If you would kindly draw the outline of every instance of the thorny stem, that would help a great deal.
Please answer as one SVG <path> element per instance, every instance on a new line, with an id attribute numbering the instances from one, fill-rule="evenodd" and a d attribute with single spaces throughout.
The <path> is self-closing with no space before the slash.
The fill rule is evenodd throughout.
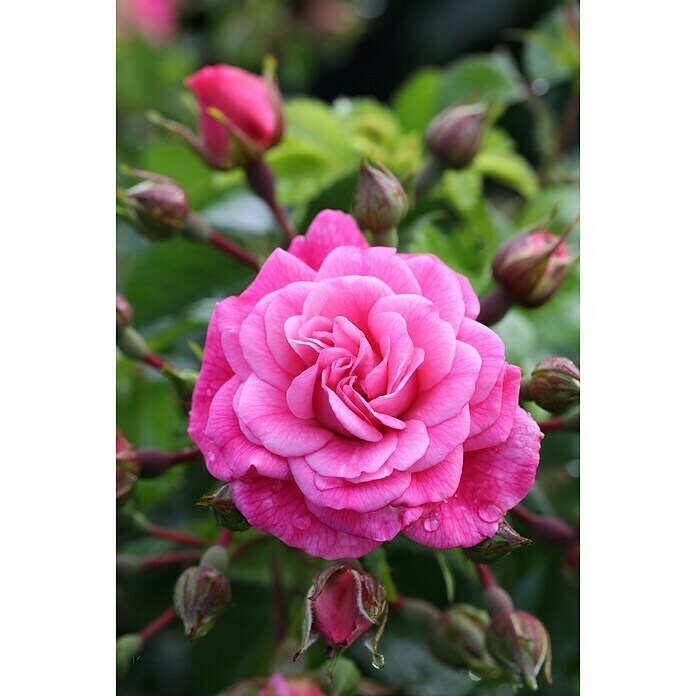
<path id="1" fill-rule="evenodd" d="M 481 586 L 486 589 L 497 587 L 497 583 L 491 571 L 487 565 L 481 564 L 474 564 Z"/>
<path id="2" fill-rule="evenodd" d="M 223 529 L 220 533 L 215 543 L 215 545 L 219 546 L 226 549 L 235 534 L 231 530 Z"/>
<path id="3" fill-rule="evenodd" d="M 117 555 L 117 569 L 121 568 L 125 570 L 134 569 L 146 570 L 180 564 L 194 564 L 199 561 L 203 553 L 202 551 L 194 550 L 189 551 L 176 551 L 148 556 L 139 557 L 124 555 Z"/>
<path id="4" fill-rule="evenodd" d="M 207 548 L 210 546 L 210 542 L 202 537 L 196 535 L 178 531 L 148 522 L 144 529 L 146 533 L 156 537 L 165 539 L 179 543 Z"/>
<path id="5" fill-rule="evenodd" d="M 175 618 L 175 614 L 173 608 L 170 607 L 141 630 L 138 635 L 144 642 L 150 639 L 171 623 Z"/>
<path id="6" fill-rule="evenodd" d="M 165 367 L 166 363 L 164 359 L 157 355 L 153 353 L 146 353 L 142 358 L 142 362 L 152 367 L 157 370 L 160 370 Z"/>
<path id="7" fill-rule="evenodd" d="M 232 257 L 237 259 L 248 265 L 255 270 L 259 270 L 260 263 L 257 257 L 251 252 L 237 244 L 227 237 L 217 232 L 212 232 L 209 239 L 209 243 Z"/>

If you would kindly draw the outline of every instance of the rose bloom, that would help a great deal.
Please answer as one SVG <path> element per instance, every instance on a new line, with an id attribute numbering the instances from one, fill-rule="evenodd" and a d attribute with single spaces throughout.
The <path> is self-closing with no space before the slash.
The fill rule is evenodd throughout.
<path id="1" fill-rule="evenodd" d="M 155 44 L 165 43 L 175 37 L 178 26 L 178 12 L 179 0 L 119 0 L 118 6 L 119 14 L 119 29 L 126 34 L 133 30 L 147 40 Z"/>
<path id="2" fill-rule="evenodd" d="M 205 148 L 214 156 L 222 161 L 230 157 L 230 167 L 234 164 L 236 153 L 232 144 L 228 127 L 206 111 L 212 107 L 218 109 L 233 127 L 259 152 L 263 152 L 278 142 L 283 132 L 281 98 L 274 84 L 261 77 L 234 66 L 220 64 L 205 67 L 187 78 L 184 82 L 194 94 L 200 106 L 199 127 Z"/>
<path id="3" fill-rule="evenodd" d="M 235 504 L 251 524 L 312 555 L 330 559 L 362 556 L 401 532 L 417 542 L 436 548 L 469 547 L 494 534 L 505 512 L 522 499 L 533 484 L 542 434 L 533 419 L 518 404 L 521 369 L 506 363 L 503 343 L 492 330 L 475 321 L 480 306 L 468 280 L 431 255 L 398 254 L 394 248 L 370 247 L 350 215 L 326 209 L 315 218 L 305 237 L 294 238 L 289 250 L 275 249 L 247 290 L 217 304 L 209 324 L 201 372 L 193 396 L 189 434 L 202 450 L 211 475 L 230 483 Z"/>

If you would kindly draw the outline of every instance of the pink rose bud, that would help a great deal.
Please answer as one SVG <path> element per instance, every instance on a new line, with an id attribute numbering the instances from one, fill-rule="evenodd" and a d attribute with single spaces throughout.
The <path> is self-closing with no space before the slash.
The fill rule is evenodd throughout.
<path id="1" fill-rule="evenodd" d="M 506 672 L 513 684 L 517 687 L 526 686 L 534 691 L 538 689 L 536 678 L 543 665 L 547 682 L 551 684 L 551 642 L 547 629 L 539 619 L 525 611 L 513 611 L 494 618 L 488 628 L 486 634 L 487 647 L 494 659 Z"/>
<path id="2" fill-rule="evenodd" d="M 434 654 L 444 663 L 454 667 L 468 669 L 481 678 L 500 676 L 500 669 L 489 653 L 486 644 L 486 630 L 490 623 L 490 618 L 486 612 L 473 606 L 465 604 L 456 604 L 448 608 L 441 616 L 430 637 L 430 643 Z"/>
<path id="3" fill-rule="evenodd" d="M 121 431 L 117 427 L 116 432 L 116 496 L 117 506 L 120 506 L 128 500 L 133 494 L 138 478 L 140 468 L 137 453 L 133 446 L 128 442 Z"/>
<path id="4" fill-rule="evenodd" d="M 190 567 L 182 573 L 176 583 L 173 596 L 174 610 L 184 623 L 185 633 L 192 640 L 197 640 L 205 636 L 213 627 L 230 602 L 231 594 L 229 579 L 217 569 L 205 566 Z"/>
<path id="5" fill-rule="evenodd" d="M 486 564 L 492 564 L 505 557 L 514 550 L 522 546 L 529 545 L 532 541 L 520 535 L 517 531 L 513 529 L 505 519 L 503 519 L 493 537 L 486 539 L 474 546 L 462 549 L 464 553 L 473 563 Z"/>
<path id="6" fill-rule="evenodd" d="M 459 104 L 445 109 L 431 121 L 427 128 L 425 136 L 426 144 L 432 155 L 445 165 L 453 169 L 460 169 L 469 165 L 479 151 L 482 143 L 487 112 L 485 106 L 481 104 Z"/>
<path id="7" fill-rule="evenodd" d="M 569 272 L 575 260 L 570 254 L 564 240 L 570 229 L 560 238 L 548 231 L 523 231 L 514 236 L 499 249 L 493 260 L 493 276 L 503 289 L 520 305 L 530 308 L 541 306 L 553 296 Z"/>
<path id="8" fill-rule="evenodd" d="M 540 361 L 532 372 L 529 388 L 531 398 L 538 406 L 552 413 L 562 413 L 580 402 L 580 372 L 573 362 L 563 357 L 551 357 Z"/>
<path id="9" fill-rule="evenodd" d="M 345 648 L 377 625 L 375 636 L 369 644 L 373 653 L 373 664 L 377 667 L 382 667 L 384 663 L 383 658 L 377 650 L 377 645 L 386 621 L 388 608 L 386 588 L 372 575 L 345 565 L 335 565 L 322 569 L 315 577 L 315 582 L 308 592 L 306 600 L 305 633 L 303 643 L 295 658 L 296 659 L 321 635 L 331 648 Z"/>
<path id="10" fill-rule="evenodd" d="M 145 237 L 153 241 L 171 238 L 185 228 L 188 216 L 190 211 L 188 197 L 184 189 L 172 179 L 156 174 L 136 169 L 124 168 L 126 172 L 144 181 L 124 191 L 119 191 L 119 198 L 136 230 Z"/>
<path id="11" fill-rule="evenodd" d="M 239 165 L 245 166 L 256 160 L 267 150 L 279 142 L 283 133 L 282 99 L 271 68 L 263 78 L 236 67 L 221 64 L 205 67 L 186 79 L 184 84 L 192 90 L 198 101 L 200 109 L 199 127 L 208 164 L 220 169 L 231 169 Z"/>
<path id="12" fill-rule="evenodd" d="M 117 334 L 127 326 L 131 324 L 133 320 L 133 311 L 128 301 L 120 294 L 116 292 L 116 328 Z"/>
<path id="13" fill-rule="evenodd" d="M 377 233 L 384 232 L 393 228 L 404 218 L 408 210 L 408 199 L 400 182 L 389 170 L 380 163 L 373 167 L 364 161 L 361 163 L 359 178 L 353 204 L 355 217 L 361 228 Z"/>

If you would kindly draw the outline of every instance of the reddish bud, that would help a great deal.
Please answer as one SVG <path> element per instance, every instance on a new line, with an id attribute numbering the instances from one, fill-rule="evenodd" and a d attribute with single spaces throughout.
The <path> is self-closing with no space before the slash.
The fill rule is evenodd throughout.
<path id="1" fill-rule="evenodd" d="M 324 696 L 324 692 L 317 683 L 306 677 L 287 677 L 277 673 L 272 675 L 268 679 L 258 678 L 248 679 L 223 692 L 218 696 Z"/>
<path id="2" fill-rule="evenodd" d="M 529 387 L 531 399 L 539 406 L 552 413 L 560 413 L 578 404 L 580 400 L 580 372 L 573 362 L 566 358 L 560 357 L 552 357 L 540 361 L 533 370 Z"/>
<path id="3" fill-rule="evenodd" d="M 374 167 L 363 161 L 360 167 L 359 179 L 353 202 L 354 215 L 360 227 L 377 233 L 384 232 L 396 226 L 405 216 L 408 210 L 408 199 L 401 184 L 394 174 L 380 163 Z"/>
<path id="4" fill-rule="evenodd" d="M 119 506 L 126 502 L 133 494 L 138 478 L 140 468 L 137 453 L 133 447 L 126 439 L 121 431 L 117 427 L 116 432 L 116 497 L 117 505 Z"/>
<path id="5" fill-rule="evenodd" d="M 126 299 L 120 294 L 116 292 L 116 331 L 119 332 L 132 323 L 133 319 L 133 312 L 132 308 Z"/>
<path id="6" fill-rule="evenodd" d="M 485 106 L 481 104 L 459 104 L 446 109 L 434 118 L 428 126 L 425 134 L 426 144 L 432 155 L 449 167 L 455 169 L 460 169 L 469 165 L 479 151 L 482 143 L 487 112 Z"/>
<path id="7" fill-rule="evenodd" d="M 229 579 L 222 573 L 212 567 L 204 566 L 197 566 L 185 570 L 180 576 L 174 588 L 173 602 L 175 612 L 183 621 L 186 635 L 192 640 L 197 640 L 205 636 L 212 628 L 229 603 L 231 595 Z"/>
<path id="8" fill-rule="evenodd" d="M 376 626 L 377 630 L 369 645 L 373 653 L 373 664 L 378 667 L 383 666 L 383 658 L 378 651 L 378 642 L 386 621 L 388 608 L 386 588 L 372 575 L 345 565 L 333 565 L 322 570 L 315 576 L 315 580 L 306 597 L 305 634 L 302 646 L 296 655 L 295 660 L 321 635 L 330 647 L 345 648 Z"/>
<path id="9" fill-rule="evenodd" d="M 126 172 L 143 180 L 142 182 L 124 191 L 119 192 L 121 202 L 124 206 L 136 230 L 145 237 L 153 241 L 170 238 L 184 229 L 190 211 L 188 197 L 184 189 L 176 182 L 170 178 L 136 169 L 125 168 Z"/>
<path id="10" fill-rule="evenodd" d="M 494 278 L 514 300 L 522 306 L 531 308 L 541 306 L 553 296 L 571 269 L 575 259 L 570 256 L 564 238 L 570 231 L 570 228 L 561 238 L 548 231 L 523 231 L 514 236 L 499 249 L 494 258 L 492 270 Z"/>
<path id="11" fill-rule="evenodd" d="M 512 682 L 517 687 L 526 686 L 534 691 L 538 689 L 536 677 L 545 665 L 545 678 L 551 684 L 551 642 L 547 629 L 539 619 L 525 611 L 513 611 L 494 618 L 486 631 L 486 643 L 492 657 L 505 671 Z"/>

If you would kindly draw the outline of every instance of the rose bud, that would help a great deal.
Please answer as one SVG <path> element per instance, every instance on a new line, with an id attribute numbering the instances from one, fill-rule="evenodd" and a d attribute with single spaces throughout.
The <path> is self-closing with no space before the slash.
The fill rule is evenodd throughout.
<path id="1" fill-rule="evenodd" d="M 121 204 L 125 207 L 128 217 L 138 232 L 151 241 L 161 240 L 171 238 L 185 228 L 189 212 L 189 201 L 185 190 L 175 181 L 167 177 L 145 171 L 124 167 L 125 172 L 143 180 L 141 183 L 118 193 Z"/>
<path id="2" fill-rule="evenodd" d="M 363 161 L 360 167 L 359 179 L 353 202 L 355 218 L 361 228 L 370 230 L 374 233 L 382 233 L 395 227 L 404 217 L 408 210 L 408 199 L 400 182 L 389 170 L 380 163 L 374 167 Z"/>
<path id="3" fill-rule="evenodd" d="M 231 596 L 230 584 L 228 578 L 218 570 L 207 566 L 190 567 L 182 573 L 175 584 L 173 598 L 174 609 L 176 613 L 183 621 L 186 635 L 192 640 L 197 640 L 205 636 L 212 628 L 229 603 Z"/>
<path id="4" fill-rule="evenodd" d="M 483 564 L 491 564 L 503 558 L 513 551 L 521 546 L 532 544 L 532 541 L 522 536 L 513 529 L 505 519 L 503 519 L 493 537 L 485 540 L 474 546 L 462 549 L 464 553 L 472 562 Z"/>
<path id="5" fill-rule="evenodd" d="M 460 169 L 469 165 L 479 151 L 482 143 L 487 112 L 486 107 L 481 104 L 459 104 L 446 109 L 436 116 L 428 125 L 425 136 L 426 144 L 431 154 L 447 167 L 454 169 Z"/>
<path id="6" fill-rule="evenodd" d="M 268 679 L 254 678 L 245 680 L 222 692 L 218 696 L 324 696 L 324 691 L 313 681 L 306 677 L 287 677 L 277 673 L 272 675 Z"/>
<path id="7" fill-rule="evenodd" d="M 488 649 L 496 662 L 505 670 L 512 682 L 518 687 L 526 686 L 534 691 L 538 689 L 536 678 L 543 665 L 546 679 L 551 684 L 551 643 L 547 629 L 539 619 L 525 611 L 512 611 L 498 616 L 492 620 L 486 631 L 486 641 Z"/>
<path id="8" fill-rule="evenodd" d="M 116 328 L 117 334 L 127 326 L 131 324 L 133 320 L 133 312 L 132 308 L 126 299 L 120 294 L 116 292 Z"/>
<path id="9" fill-rule="evenodd" d="M 239 165 L 245 166 L 256 160 L 267 150 L 279 142 L 283 133 L 282 99 L 275 80 L 273 63 L 269 63 L 263 78 L 240 68 L 222 64 L 205 67 L 186 79 L 185 83 L 193 92 L 200 106 L 199 125 L 202 142 L 202 154 L 210 165 L 219 169 L 231 169 Z"/>
<path id="10" fill-rule="evenodd" d="M 143 648 L 144 642 L 142 638 L 136 634 L 127 634 L 119 637 L 116 641 L 116 673 L 118 679 L 125 677 L 128 673 L 136 657 Z"/>
<path id="11" fill-rule="evenodd" d="M 570 256 L 564 240 L 570 229 L 561 238 L 548 231 L 523 231 L 514 236 L 499 249 L 494 258 L 492 269 L 494 278 L 499 284 L 516 302 L 525 307 L 532 308 L 541 306 L 553 296 L 569 272 L 576 259 Z"/>
<path id="12" fill-rule="evenodd" d="M 430 642 L 433 652 L 442 662 L 453 667 L 470 669 L 477 677 L 495 677 L 500 675 L 500 669 L 488 652 L 486 645 L 486 630 L 491 621 L 488 614 L 482 610 L 467 604 L 457 604 L 452 606 L 444 612 L 430 636 Z"/>
<path id="13" fill-rule="evenodd" d="M 229 484 L 225 484 L 213 494 L 204 496 L 199 500 L 198 505 L 206 506 L 211 509 L 216 520 L 221 527 L 233 531 L 244 531 L 250 528 L 250 524 L 239 511 L 234 504 L 231 491 Z"/>
<path id="14" fill-rule="evenodd" d="M 580 372 L 573 362 L 566 358 L 560 357 L 552 357 L 540 361 L 534 369 L 532 373 L 529 385 L 529 394 L 531 398 L 538 406 L 552 413 L 562 413 L 580 402 Z"/>
<path id="15" fill-rule="evenodd" d="M 121 431 L 117 427 L 116 432 L 116 496 L 117 506 L 120 506 L 124 503 L 132 496 L 137 482 L 140 469 L 137 452 L 133 447 L 126 439 Z"/>
<path id="16" fill-rule="evenodd" d="M 383 666 L 383 658 L 376 648 L 386 621 L 388 608 L 386 588 L 372 575 L 345 565 L 333 565 L 322 570 L 315 576 L 315 580 L 306 597 L 305 632 L 303 643 L 294 659 L 298 657 L 321 635 L 331 648 L 346 648 L 358 638 L 374 627 L 378 627 L 373 639 L 368 644 L 373 654 L 373 664 L 377 667 Z"/>

